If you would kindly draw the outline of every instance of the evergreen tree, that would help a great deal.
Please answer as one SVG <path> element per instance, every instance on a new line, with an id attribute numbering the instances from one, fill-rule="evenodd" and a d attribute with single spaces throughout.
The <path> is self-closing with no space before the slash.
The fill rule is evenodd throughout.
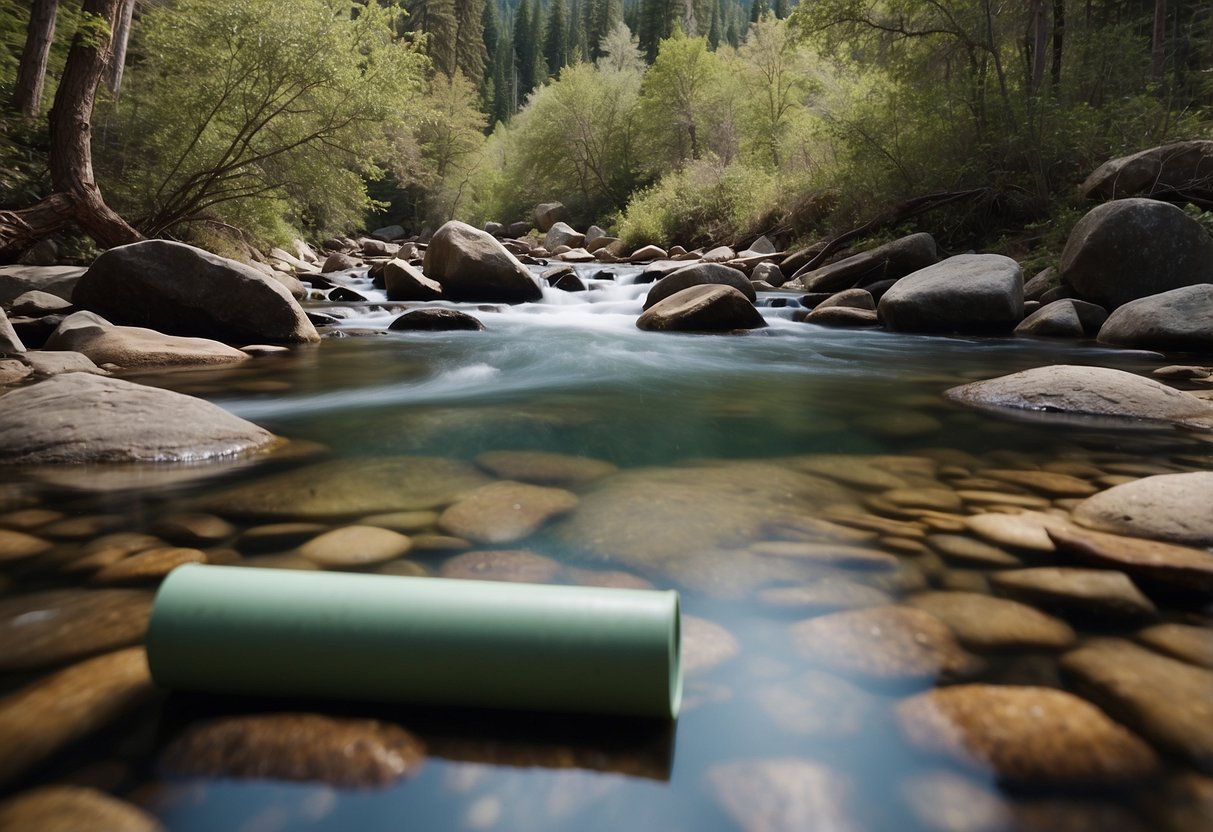
<path id="1" fill-rule="evenodd" d="M 789 0 L 774 0 L 773 12 L 776 18 L 781 20 L 787 18 L 791 10 Z"/>
<path id="2" fill-rule="evenodd" d="M 547 22 L 544 50 L 548 74 L 552 76 L 558 76 L 561 69 L 567 65 L 569 48 L 568 35 L 566 24 L 564 0 L 553 0 Z"/>
<path id="3" fill-rule="evenodd" d="M 652 63 L 656 58 L 660 41 L 670 36 L 674 30 L 675 23 L 681 21 L 684 9 L 684 0 L 641 0 L 638 35 L 640 44 L 645 53 L 647 62 Z"/>
<path id="4" fill-rule="evenodd" d="M 750 13 L 750 22 L 753 23 L 760 21 L 763 15 L 770 13 L 770 7 L 767 0 L 754 0 Z"/>
<path id="5" fill-rule="evenodd" d="M 405 22 L 411 31 L 424 33 L 426 37 L 426 50 L 436 70 L 450 77 L 458 70 L 457 55 L 458 25 L 456 11 L 455 0 L 409 0 L 407 5 L 408 17 Z"/>
<path id="6" fill-rule="evenodd" d="M 721 41 L 721 5 L 718 1 L 713 7 L 713 9 L 707 36 L 709 47 L 713 52 L 718 48 Z"/>
<path id="7" fill-rule="evenodd" d="M 537 45 L 533 26 L 530 0 L 521 0 L 515 13 L 513 41 L 514 63 L 516 71 L 515 110 L 522 100 L 536 86 L 536 57 Z"/>
<path id="8" fill-rule="evenodd" d="M 484 81 L 486 65 L 489 57 L 484 38 L 484 9 L 492 0 L 454 0 L 456 23 L 455 58 L 455 67 L 474 85 L 478 87 Z"/>
<path id="9" fill-rule="evenodd" d="M 542 0 L 535 0 L 531 10 L 530 30 L 531 34 L 533 78 L 532 88 L 542 85 L 548 76 L 544 51 L 545 41 Z"/>

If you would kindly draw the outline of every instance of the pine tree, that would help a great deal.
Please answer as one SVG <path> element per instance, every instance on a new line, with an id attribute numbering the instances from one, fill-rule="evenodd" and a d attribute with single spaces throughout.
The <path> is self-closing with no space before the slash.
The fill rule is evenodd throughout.
<path id="1" fill-rule="evenodd" d="M 456 17 L 455 0 L 410 0 L 407 6 L 408 16 L 406 23 L 411 31 L 420 32 L 426 34 L 426 50 L 436 70 L 451 78 L 458 68 L 457 57 L 458 23 Z"/>
<path id="2" fill-rule="evenodd" d="M 709 47 L 713 52 L 718 48 L 721 41 L 721 14 L 720 1 L 713 6 L 713 9 L 707 36 Z"/>
<path id="3" fill-rule="evenodd" d="M 484 39 L 484 8 L 489 4 L 484 0 L 454 0 L 456 19 L 455 66 L 474 85 L 479 86 L 484 79 L 486 66 L 489 56 Z"/>
<path id="4" fill-rule="evenodd" d="M 530 26 L 532 49 L 532 73 L 533 81 L 532 88 L 542 85 L 548 76 L 544 51 L 545 40 L 542 4 L 542 0 L 535 0 L 531 10 Z"/>
<path id="5" fill-rule="evenodd" d="M 790 13 L 790 4 L 789 0 L 774 0 L 773 11 L 776 18 L 781 20 L 787 18 Z"/>
<path id="6" fill-rule="evenodd" d="M 521 0 L 515 13 L 513 42 L 514 60 L 517 74 L 516 103 L 520 104 L 523 98 L 535 87 L 536 81 L 535 62 L 536 46 L 532 24 L 532 16 L 530 0 Z"/>
<path id="7" fill-rule="evenodd" d="M 770 12 L 770 7 L 767 0 L 754 0 L 751 9 L 749 18 L 751 23 L 757 22 L 761 19 L 763 15 Z"/>
<path id="8" fill-rule="evenodd" d="M 564 0 L 553 0 L 547 22 L 544 50 L 548 74 L 552 76 L 558 76 L 560 71 L 568 62 L 569 45 L 566 24 Z"/>

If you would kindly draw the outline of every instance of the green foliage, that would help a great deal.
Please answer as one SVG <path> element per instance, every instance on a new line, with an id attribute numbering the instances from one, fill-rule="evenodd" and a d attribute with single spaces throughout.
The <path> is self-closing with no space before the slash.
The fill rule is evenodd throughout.
<path id="1" fill-rule="evenodd" d="M 677 28 L 672 36 L 661 41 L 655 61 L 645 75 L 642 87 L 642 106 L 649 143 L 646 162 L 653 170 L 662 171 L 700 157 L 706 149 L 705 140 L 717 102 L 723 68 L 719 55 L 709 50 L 706 37 L 689 38 Z"/>

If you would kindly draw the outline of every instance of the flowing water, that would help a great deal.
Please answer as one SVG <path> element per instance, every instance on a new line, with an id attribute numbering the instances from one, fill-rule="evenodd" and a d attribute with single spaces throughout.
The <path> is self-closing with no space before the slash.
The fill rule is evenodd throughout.
<path id="1" fill-rule="evenodd" d="M 932 683 L 856 669 L 804 645 L 803 621 L 932 592 L 995 594 L 990 578 L 1006 568 L 1075 563 L 1063 556 L 993 545 L 1008 561 L 998 564 L 940 548 L 940 535 L 979 541 L 962 519 L 978 512 L 1069 510 L 1077 500 L 995 481 L 1007 469 L 1063 472 L 1101 487 L 1147 473 L 1209 469 L 1213 446 L 1199 435 L 1067 421 L 1012 420 L 953 406 L 941 394 L 952 385 L 1051 363 L 1093 364 L 1144 372 L 1169 362 L 1154 354 L 1024 339 L 967 339 L 822 329 L 795 322 L 796 295 L 772 294 L 762 302 L 769 329 L 733 337 L 643 333 L 633 326 L 645 289 L 626 268 L 577 295 L 548 289 L 542 302 L 511 307 L 460 306 L 484 322 L 487 332 L 377 334 L 401 311 L 356 275 L 345 281 L 369 298 L 364 304 L 317 304 L 347 337 L 232 367 L 138 375 L 134 379 L 206 398 L 295 442 L 296 454 L 263 465 L 221 466 L 214 475 L 169 482 L 30 474 L 6 486 L 8 510 L 39 508 L 93 520 L 94 529 L 56 535 L 50 524 L 28 530 L 57 541 L 51 563 L 21 563 L 0 580 L 0 605 L 47 588 L 88 586 L 87 573 L 64 569 L 93 536 L 124 531 L 156 531 L 169 516 L 215 506 L 207 500 L 267 477 L 303 482 L 384 459 L 423 456 L 470 462 L 489 451 L 551 451 L 613 463 L 620 471 L 570 488 L 582 497 L 579 508 L 530 537 L 497 547 L 460 544 L 419 519 L 418 545 L 404 560 L 373 568 L 400 574 L 443 574 L 444 563 L 468 548 L 530 551 L 552 582 L 621 582 L 682 591 L 688 669 L 685 708 L 676 725 L 308 702 L 244 701 L 162 694 L 11 778 L 8 790 L 56 781 L 92 785 L 146 808 L 172 830 L 389 829 L 555 830 L 902 829 L 1195 829 L 1213 812 L 1209 757 L 1163 746 L 1157 769 L 1122 780 L 1070 785 L 1064 772 L 1081 750 L 1028 749 L 1056 762 L 1060 776 L 1002 776 L 911 740 L 898 721 L 898 705 Z M 185 730 L 216 717 L 286 710 L 378 719 L 402 725 L 423 738 L 430 753 L 419 772 L 396 783 L 361 786 L 183 773 L 164 761 Z M 942 680 L 1079 690 L 1057 657 L 1090 638 L 1140 639 L 1143 627 L 1176 622 L 1210 648 L 1208 598 L 1144 586 L 1146 608 L 1109 616 L 1062 602 L 1045 607 L 1077 632 L 1068 645 L 1012 644 L 1016 638 L 938 648 L 964 655 L 965 671 Z M 226 512 L 233 527 L 198 545 L 224 562 L 304 567 L 297 552 L 255 552 L 242 532 L 269 522 L 316 519 L 314 515 L 256 517 L 253 510 Z M 820 563 L 813 545 L 789 553 L 778 545 L 821 543 L 863 550 L 854 563 Z M 0 692 L 12 693 L 63 663 L 0 672 Z M 834 587 L 838 598 L 797 599 L 792 587 Z"/>

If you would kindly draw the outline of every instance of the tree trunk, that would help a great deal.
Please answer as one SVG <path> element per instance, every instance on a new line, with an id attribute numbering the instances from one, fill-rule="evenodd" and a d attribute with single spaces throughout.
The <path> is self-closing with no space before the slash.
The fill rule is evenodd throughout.
<path id="1" fill-rule="evenodd" d="M 1052 62 L 1051 69 L 1051 84 L 1055 90 L 1059 88 L 1061 83 L 1065 25 L 1065 0 L 1053 0 Z"/>
<path id="2" fill-rule="evenodd" d="M 40 115 L 45 80 L 51 47 L 53 43 L 58 0 L 33 0 L 27 32 L 27 36 L 19 67 L 13 98 L 14 107 L 26 118 L 35 119 Z"/>
<path id="3" fill-rule="evenodd" d="M 1164 51 L 1166 8 L 1166 0 L 1155 0 L 1155 6 L 1151 54 L 1152 74 L 1155 79 L 1161 79 L 1164 71 Z"/>
<path id="4" fill-rule="evenodd" d="M 135 4 L 135 0 L 122 0 L 122 4 L 113 38 L 113 51 L 107 66 L 106 77 L 106 84 L 112 96 L 117 99 L 119 95 L 123 78 L 127 50 Z"/>
<path id="5" fill-rule="evenodd" d="M 0 213 L 0 262 L 9 262 L 35 242 L 74 221 L 103 248 L 142 240 L 143 236 L 107 206 L 94 179 L 91 156 L 90 123 L 97 88 L 111 52 L 112 34 L 122 0 L 83 0 L 84 21 L 99 19 L 104 25 L 82 27 L 75 35 L 51 112 L 50 125 L 50 169 L 53 193 L 29 209 Z"/>
<path id="6" fill-rule="evenodd" d="M 1030 8 L 1032 35 L 1030 82 L 1030 92 L 1034 95 L 1038 93 L 1043 83 L 1046 61 L 1047 19 L 1046 18 L 1044 0 L 1031 0 Z"/>

